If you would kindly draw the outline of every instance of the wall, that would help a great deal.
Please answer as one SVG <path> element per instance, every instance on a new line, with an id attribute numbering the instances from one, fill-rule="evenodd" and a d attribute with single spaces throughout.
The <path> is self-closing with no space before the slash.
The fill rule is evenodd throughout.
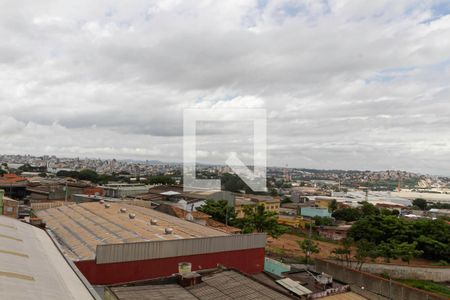
<path id="1" fill-rule="evenodd" d="M 178 263 L 183 262 L 188 262 L 192 263 L 192 271 L 196 270 L 214 268 L 219 264 L 223 265 L 229 268 L 234 268 L 244 273 L 253 274 L 264 271 L 264 257 L 265 253 L 264 248 L 251 249 L 214 253 L 154 259 L 115 263 L 97 264 L 95 260 L 83 261 L 74 262 L 78 268 L 91 284 L 113 284 L 148 279 L 152 279 L 171 275 L 178 272 Z"/>
<path id="2" fill-rule="evenodd" d="M 18 218 L 19 204 L 19 202 L 15 200 L 5 197 L 3 199 L 3 215 L 8 216 L 14 218 Z"/>
<path id="3" fill-rule="evenodd" d="M 362 271 L 378 274 L 387 273 L 393 278 L 408 279 L 415 278 L 413 279 L 428 280 L 438 282 L 450 282 L 450 267 L 437 267 L 432 266 L 422 267 L 405 266 L 385 264 L 377 264 L 367 263 L 362 265 Z M 356 265 L 353 263 L 353 267 Z"/>
<path id="4" fill-rule="evenodd" d="M 350 285 L 353 291 L 362 295 L 369 299 L 375 300 L 384 299 L 407 300 L 444 300 L 446 298 L 401 284 L 372 274 L 363 272 L 327 261 L 318 259 L 316 259 L 315 262 L 317 271 L 326 273 L 333 276 L 333 277 Z"/>

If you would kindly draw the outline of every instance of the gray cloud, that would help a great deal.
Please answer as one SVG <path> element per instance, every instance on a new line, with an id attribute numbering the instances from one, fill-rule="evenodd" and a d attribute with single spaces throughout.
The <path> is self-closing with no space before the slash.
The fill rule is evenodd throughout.
<path id="1" fill-rule="evenodd" d="M 398 168 L 424 172 L 450 174 L 446 167 L 450 150 L 449 114 L 450 50 L 450 16 L 435 10 L 437 1 L 375 1 L 361 4 L 339 1 L 269 1 L 264 5 L 257 1 L 79 1 L 69 4 L 65 1 L 11 2 L 2 4 L 0 11 L 0 132 L 3 137 L 0 152 L 153 159 L 182 160 L 182 111 L 190 107 L 260 107 L 268 110 L 269 164 L 324 168 L 352 168 L 375 169 Z M 231 142 L 239 131 L 239 126 L 208 126 L 201 131 L 206 140 L 200 144 L 206 161 L 221 160 L 235 146 L 244 158 L 249 151 L 244 138 L 235 144 Z M 229 141 L 217 150 L 221 142 Z"/>

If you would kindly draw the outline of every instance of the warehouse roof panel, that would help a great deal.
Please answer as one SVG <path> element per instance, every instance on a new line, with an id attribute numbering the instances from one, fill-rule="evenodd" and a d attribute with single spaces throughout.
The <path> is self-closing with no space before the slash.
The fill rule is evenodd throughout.
<path id="1" fill-rule="evenodd" d="M 94 259 L 97 245 L 151 241 L 172 240 L 227 235 L 226 233 L 188 221 L 184 220 L 150 209 L 116 202 L 103 205 L 98 202 L 89 202 L 85 203 L 69 205 L 38 211 L 37 215 L 44 220 L 56 240 L 60 243 L 67 256 L 74 260 Z M 149 224 L 151 219 L 158 220 L 156 225 Z M 172 234 L 166 234 L 166 228 L 172 228 Z"/>
<path id="2" fill-rule="evenodd" d="M 89 287 L 83 283 L 69 264 L 64 258 L 50 238 L 43 230 L 9 217 L 0 216 L 0 283 L 1 299 L 44 299 L 48 300 L 57 299 L 70 299 L 74 300 L 91 299 L 95 299 L 88 290 Z"/>

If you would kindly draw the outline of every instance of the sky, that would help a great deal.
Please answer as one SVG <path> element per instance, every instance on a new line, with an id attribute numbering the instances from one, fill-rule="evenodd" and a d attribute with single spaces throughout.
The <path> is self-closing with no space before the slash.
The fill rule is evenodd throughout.
<path id="1" fill-rule="evenodd" d="M 271 0 L 183 1 L 174 0 L 158 1 L 129 0 L 125 1 L 84 0 L 72 1 L 0 1 L 0 153 L 153 160 L 181 161 L 183 148 L 183 110 L 196 108 L 207 109 L 261 108 L 267 111 L 267 165 L 330 169 L 399 169 L 422 173 L 450 175 L 450 2 L 425 0 L 367 1 Z M 252 123 L 244 120 L 240 122 L 204 122 L 198 126 L 198 161 L 223 162 L 232 151 L 249 165 L 252 160 Z"/>

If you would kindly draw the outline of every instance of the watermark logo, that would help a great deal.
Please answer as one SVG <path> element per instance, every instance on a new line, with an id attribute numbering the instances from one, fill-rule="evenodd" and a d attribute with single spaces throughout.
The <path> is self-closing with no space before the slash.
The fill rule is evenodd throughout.
<path id="1" fill-rule="evenodd" d="M 232 109 L 185 109 L 183 118 L 184 122 L 183 127 L 184 131 L 183 142 L 183 182 L 185 191 L 202 190 L 221 190 L 221 182 L 217 179 L 196 179 L 197 149 L 196 136 L 198 122 L 204 121 L 213 122 L 234 122 L 251 121 L 253 125 L 253 167 L 249 169 L 238 157 L 236 153 L 232 153 L 224 162 L 227 166 L 247 184 L 254 192 L 267 192 L 266 182 L 267 124 L 266 109 L 255 109 L 236 108 Z"/>

